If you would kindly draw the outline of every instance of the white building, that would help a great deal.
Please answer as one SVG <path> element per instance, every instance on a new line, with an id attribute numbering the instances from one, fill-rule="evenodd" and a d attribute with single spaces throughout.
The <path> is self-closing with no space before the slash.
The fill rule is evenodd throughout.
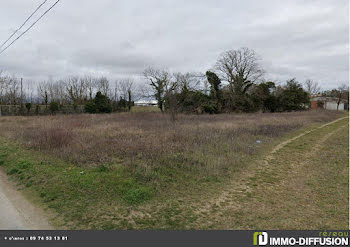
<path id="1" fill-rule="evenodd" d="M 316 96 L 318 97 L 313 97 L 311 100 L 311 109 L 318 109 L 337 110 L 348 110 L 348 101 L 344 100 L 341 100 L 338 107 L 338 98 L 328 97 Z"/>
<path id="2" fill-rule="evenodd" d="M 140 101 L 135 101 L 134 104 L 136 106 L 157 106 L 157 101 L 155 100 L 138 100 Z"/>

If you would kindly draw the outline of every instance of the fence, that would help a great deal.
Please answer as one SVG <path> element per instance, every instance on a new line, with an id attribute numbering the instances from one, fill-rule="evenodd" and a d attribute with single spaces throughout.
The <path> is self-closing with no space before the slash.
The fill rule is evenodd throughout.
<path id="1" fill-rule="evenodd" d="M 47 115 L 52 113 L 49 108 L 49 105 L 35 105 L 33 104 L 28 112 L 28 109 L 24 106 L 26 105 L 20 106 L 22 105 L 0 105 L 0 115 L 2 116 L 6 116 L 27 115 Z M 85 106 L 83 105 L 61 105 L 56 113 L 59 114 L 72 114 L 83 113 L 84 111 Z"/>

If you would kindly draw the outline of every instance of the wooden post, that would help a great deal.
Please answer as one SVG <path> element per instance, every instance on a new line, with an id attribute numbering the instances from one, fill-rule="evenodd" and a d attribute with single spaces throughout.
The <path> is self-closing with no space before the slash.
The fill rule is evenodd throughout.
<path id="1" fill-rule="evenodd" d="M 21 78 L 21 103 L 24 103 L 22 102 L 23 98 L 22 99 L 23 96 L 23 78 Z"/>
<path id="2" fill-rule="evenodd" d="M 23 78 L 21 78 L 21 87 L 20 91 L 21 89 L 20 96 L 20 114 L 22 115 L 24 114 L 23 103 Z"/>

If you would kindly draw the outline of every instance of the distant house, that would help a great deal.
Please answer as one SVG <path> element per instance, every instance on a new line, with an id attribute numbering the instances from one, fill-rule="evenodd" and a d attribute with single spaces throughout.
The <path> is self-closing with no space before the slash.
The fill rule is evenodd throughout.
<path id="1" fill-rule="evenodd" d="M 155 100 L 138 100 L 140 101 L 135 101 L 134 104 L 136 106 L 157 106 L 157 101 Z"/>
<path id="2" fill-rule="evenodd" d="M 338 107 L 338 98 L 330 97 L 317 96 L 313 96 L 311 99 L 311 109 L 318 109 L 337 110 L 348 110 L 349 108 L 349 102 L 346 100 L 340 100 L 339 105 Z"/>

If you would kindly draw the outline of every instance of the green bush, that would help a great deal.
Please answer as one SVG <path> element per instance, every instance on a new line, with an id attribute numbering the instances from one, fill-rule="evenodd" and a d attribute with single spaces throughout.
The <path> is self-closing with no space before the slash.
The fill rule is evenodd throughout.
<path id="1" fill-rule="evenodd" d="M 59 110 L 59 104 L 56 102 L 51 102 L 49 106 L 49 109 L 53 115 L 54 114 Z"/>
<path id="2" fill-rule="evenodd" d="M 274 93 L 276 86 L 274 82 L 265 82 L 257 85 L 253 85 L 251 91 L 250 97 L 251 103 L 251 107 L 252 111 L 257 111 L 261 110 L 264 112 L 275 112 L 278 108 L 279 107 L 277 99 Z"/>
<path id="3" fill-rule="evenodd" d="M 121 108 L 127 108 L 128 106 L 128 101 L 122 98 L 120 98 L 120 100 L 118 102 L 118 107 Z"/>
<path id="4" fill-rule="evenodd" d="M 86 104 L 85 107 L 85 111 L 89 113 L 108 113 L 112 112 L 112 106 L 109 98 L 101 93 L 102 92 L 97 92 L 97 93 L 94 99 Z"/>
<path id="5" fill-rule="evenodd" d="M 96 96 L 94 100 L 96 105 L 97 111 L 99 113 L 110 113 L 112 110 L 110 99 L 106 96 L 101 93 L 102 92 L 97 92 Z"/>
<path id="6" fill-rule="evenodd" d="M 95 113 L 97 112 L 97 108 L 96 104 L 92 101 L 88 102 L 85 106 L 85 112 L 90 113 Z"/>
<path id="7" fill-rule="evenodd" d="M 218 111 L 218 105 L 216 100 L 209 96 L 199 91 L 193 91 L 187 90 L 177 94 L 176 93 L 177 103 L 180 112 L 195 113 L 217 113 Z M 168 106 L 167 101 L 166 102 L 165 107 L 167 110 Z"/>
<path id="8" fill-rule="evenodd" d="M 284 111 L 291 111 L 304 110 L 306 105 L 310 104 L 310 98 L 308 93 L 304 91 L 301 84 L 294 78 L 290 80 L 289 80 L 285 86 L 284 86 L 282 91 L 281 92 L 278 96 L 279 104 L 281 106 L 281 110 Z"/>
<path id="9" fill-rule="evenodd" d="M 27 110 L 27 113 L 29 113 L 32 106 L 32 104 L 30 103 L 26 103 L 25 106 Z"/>

